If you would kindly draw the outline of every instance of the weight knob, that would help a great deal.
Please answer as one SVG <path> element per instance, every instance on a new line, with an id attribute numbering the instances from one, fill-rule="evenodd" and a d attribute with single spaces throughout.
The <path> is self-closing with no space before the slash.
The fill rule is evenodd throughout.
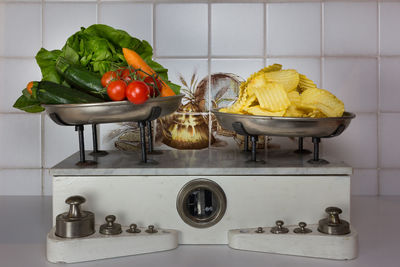
<path id="1" fill-rule="evenodd" d="M 281 234 L 288 233 L 289 231 L 289 229 L 285 227 L 283 227 L 284 223 L 282 220 L 277 220 L 276 222 L 276 226 L 271 228 L 270 232 L 276 234 Z"/>
<path id="2" fill-rule="evenodd" d="M 147 230 L 146 231 L 146 232 L 151 234 L 159 232 L 154 228 L 154 225 L 149 225 Z"/>
<path id="3" fill-rule="evenodd" d="M 264 233 L 265 232 L 262 227 L 258 227 L 256 231 L 254 232 L 259 233 Z"/>
<path id="4" fill-rule="evenodd" d="M 128 227 L 130 228 L 126 230 L 126 232 L 131 233 L 140 233 L 141 231 L 142 230 L 138 229 L 136 224 L 132 224 Z"/>
<path id="5" fill-rule="evenodd" d="M 105 217 L 106 223 L 100 226 L 100 230 L 98 231 L 102 234 L 107 235 L 113 235 L 120 234 L 122 231 L 121 225 L 117 223 L 115 223 L 116 217 L 113 215 L 109 215 Z"/>
<path id="6" fill-rule="evenodd" d="M 299 228 L 295 228 L 294 231 L 294 233 L 301 234 L 305 234 L 310 233 L 313 231 L 310 229 L 305 227 L 308 225 L 304 222 L 299 222 Z"/>

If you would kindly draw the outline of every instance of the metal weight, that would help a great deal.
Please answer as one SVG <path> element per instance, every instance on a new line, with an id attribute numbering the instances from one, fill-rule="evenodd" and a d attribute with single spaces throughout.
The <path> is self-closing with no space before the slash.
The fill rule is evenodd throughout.
<path id="1" fill-rule="evenodd" d="M 66 199 L 66 204 L 70 205 L 69 211 L 58 215 L 56 218 L 56 228 L 55 235 L 65 238 L 75 238 L 84 237 L 92 234 L 95 232 L 94 227 L 94 223 L 95 221 L 93 213 L 88 211 L 81 211 L 80 205 L 86 201 L 84 197 L 80 196 L 72 196 Z"/>

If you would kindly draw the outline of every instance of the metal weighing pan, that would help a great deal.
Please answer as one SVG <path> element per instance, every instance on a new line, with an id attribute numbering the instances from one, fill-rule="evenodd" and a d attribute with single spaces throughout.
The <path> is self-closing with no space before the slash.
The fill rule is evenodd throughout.
<path id="1" fill-rule="evenodd" d="M 331 137 L 339 135 L 347 128 L 353 118 L 355 118 L 355 114 L 348 112 L 344 112 L 343 117 L 313 118 L 281 117 L 259 116 L 251 115 L 235 114 L 219 112 L 217 108 L 212 110 L 221 126 L 226 129 L 237 132 L 237 125 L 241 124 L 242 128 L 247 134 L 256 136 L 259 135 L 296 137 Z"/>
<path id="2" fill-rule="evenodd" d="M 47 105 L 43 105 L 49 115 L 56 123 L 66 125 L 74 125 L 95 124 L 121 122 L 137 122 L 146 120 L 151 116 L 153 108 L 157 108 L 161 109 L 159 117 L 165 116 L 174 112 L 179 108 L 183 96 L 181 93 L 180 95 L 164 97 L 152 98 L 142 104 L 136 105 L 128 101 L 115 101 L 98 103 L 78 104 L 67 104 Z"/>

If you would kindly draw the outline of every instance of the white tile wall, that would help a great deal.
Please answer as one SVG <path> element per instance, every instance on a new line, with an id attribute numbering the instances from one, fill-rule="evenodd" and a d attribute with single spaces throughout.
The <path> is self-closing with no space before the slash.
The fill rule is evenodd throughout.
<path id="1" fill-rule="evenodd" d="M 155 6 L 155 22 L 156 42 L 155 47 L 157 56 L 207 56 L 208 52 L 208 4 L 161 4 Z"/>
<path id="2" fill-rule="evenodd" d="M 377 168 L 377 163 L 378 159 L 377 154 L 378 150 L 377 137 L 377 117 L 375 113 L 356 113 L 357 118 L 353 120 L 348 129 L 339 136 L 338 137 L 322 140 L 323 146 L 323 155 L 342 159 L 355 168 Z"/>
<path id="3" fill-rule="evenodd" d="M 377 112 L 378 102 L 378 94 L 377 90 L 378 84 L 378 67 L 376 58 L 359 58 L 344 57 L 340 58 L 326 58 L 324 65 L 324 74 L 323 87 L 336 95 L 340 99 L 343 101 L 347 110 L 355 112 Z"/>
<path id="4" fill-rule="evenodd" d="M 380 7 L 380 51 L 381 55 L 400 55 L 400 31 L 392 30 L 400 24 L 400 3 L 396 2 L 391 3 L 389 2 L 387 3 L 382 3 Z"/>
<path id="5" fill-rule="evenodd" d="M 79 150 L 78 133 L 73 127 L 66 126 L 62 126 L 55 124 L 46 114 L 44 121 L 44 144 L 43 148 L 44 152 L 44 162 L 43 167 L 48 168 L 53 166 L 67 157 L 71 156 L 71 155 Z M 92 130 L 91 125 L 84 125 L 84 139 L 85 149 L 89 150 L 93 148 L 92 139 Z"/>
<path id="6" fill-rule="evenodd" d="M 34 114 L 0 114 L 0 146 L 1 150 L 0 159 L 0 168 L 41 168 L 41 126 L 40 115 Z"/>
<path id="7" fill-rule="evenodd" d="M 345 2 L 329 2 L 325 3 L 324 16 L 324 46 L 325 44 L 324 50 L 327 55 L 376 55 L 378 46 L 378 33 L 377 29 L 378 25 L 377 20 L 377 2 Z"/>
<path id="8" fill-rule="evenodd" d="M 80 27 L 87 27 L 97 22 L 97 5 L 94 3 L 75 3 L 44 3 L 43 20 L 44 25 L 43 40 L 43 45 L 47 50 L 61 49 L 64 45 L 68 37 L 80 30 Z"/>
<path id="9" fill-rule="evenodd" d="M 41 46 L 42 31 L 42 5 L 38 3 L 0 3 L 0 16 L 1 20 L 0 33 L 0 56 L 6 56 L 25 57 L 34 56 Z"/>
<path id="10" fill-rule="evenodd" d="M 170 79 L 179 83 L 177 73 L 189 78 L 195 69 L 200 77 L 215 72 L 233 72 L 245 78 L 267 64 L 280 63 L 286 68 L 295 68 L 312 79 L 321 87 L 330 90 L 345 102 L 346 109 L 357 113 L 357 117 L 340 137 L 322 141 L 322 156 L 340 157 L 355 168 L 352 183 L 352 193 L 366 195 L 400 195 L 400 148 L 397 136 L 400 123 L 400 87 L 400 35 L 398 29 L 400 9 L 400 1 L 355 0 L 343 1 L 302 0 L 298 1 L 217 1 L 195 0 L 186 1 L 160 0 L 151 1 L 77 0 L 0 0 L 0 195 L 13 194 L 51 194 L 51 177 L 47 170 L 61 160 L 78 150 L 77 134 L 72 127 L 57 126 L 44 115 L 23 113 L 10 107 L 28 81 L 40 78 L 39 70 L 34 61 L 35 54 L 42 46 L 48 49 L 60 49 L 68 37 L 82 27 L 96 23 L 104 23 L 124 30 L 140 39 L 145 39 L 153 44 L 156 60 L 168 68 Z M 106 142 L 104 138 L 113 127 L 113 124 L 100 126 L 100 149 L 112 149 L 112 142 Z M 85 127 L 86 147 L 92 148 L 91 126 Z M 294 145 L 289 141 L 286 145 L 282 140 L 282 147 Z"/>
<path id="11" fill-rule="evenodd" d="M 379 98 L 380 102 L 380 112 L 400 112 L 400 105 L 399 101 L 400 97 L 400 57 L 382 57 L 380 65 L 380 94 Z"/>
<path id="12" fill-rule="evenodd" d="M 267 54 L 275 56 L 286 56 L 291 55 L 300 56 L 312 55 L 319 56 L 321 53 L 321 5 L 317 3 L 274 3 L 267 6 Z"/>
<path id="13" fill-rule="evenodd" d="M 380 166 L 384 168 L 400 168 L 400 144 L 399 140 L 400 122 L 400 113 L 382 113 L 380 116 L 379 134 L 380 150 Z"/>
<path id="14" fill-rule="evenodd" d="M 237 55 L 246 56 L 261 56 L 262 58 L 264 52 L 263 35 L 264 28 L 259 26 L 264 24 L 263 17 L 263 4 L 213 4 L 211 11 L 211 54 L 214 56 L 233 56 Z"/>
<path id="15" fill-rule="evenodd" d="M 3 88 L 7 90 L 0 90 L 0 112 L 24 112 L 19 110 L 12 107 L 16 100 L 21 94 L 21 92 L 26 86 L 29 81 L 40 81 L 42 76 L 41 75 L 40 69 L 37 65 L 34 59 L 28 59 L 0 58 L 0 88 Z"/>

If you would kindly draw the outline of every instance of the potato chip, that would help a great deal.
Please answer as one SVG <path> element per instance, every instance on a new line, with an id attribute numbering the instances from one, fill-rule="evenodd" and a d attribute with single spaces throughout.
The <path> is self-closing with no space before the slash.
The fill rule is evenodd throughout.
<path id="1" fill-rule="evenodd" d="M 342 101 L 341 101 L 335 96 L 328 91 L 323 89 L 314 88 L 310 88 L 306 90 L 301 94 L 301 107 L 314 109 L 318 110 L 328 117 L 339 117 L 343 115 L 344 109 L 344 105 Z"/>
<path id="2" fill-rule="evenodd" d="M 280 111 L 276 112 L 272 112 L 261 108 L 260 105 L 256 105 L 251 107 L 246 110 L 249 114 L 255 115 L 268 116 L 282 116 L 285 112 L 285 110 Z"/>
<path id="3" fill-rule="evenodd" d="M 255 87 L 254 92 L 261 107 L 262 108 L 272 112 L 283 111 L 281 110 L 286 110 L 289 105 L 290 105 L 290 101 L 284 88 L 282 84 L 276 83 L 267 83 L 265 87 Z"/>
<path id="4" fill-rule="evenodd" d="M 298 108 L 294 105 L 290 105 L 287 109 L 283 116 L 286 117 L 303 117 L 307 115 L 303 109 L 300 109 Z"/>
<path id="5" fill-rule="evenodd" d="M 283 65 L 277 64 L 272 64 L 274 65 L 270 65 L 262 69 L 257 72 L 252 74 L 245 82 L 241 83 L 240 88 L 240 92 L 243 92 L 247 89 L 246 88 L 250 82 L 252 82 L 256 77 L 263 76 L 265 73 L 273 71 L 277 71 L 281 70 L 282 66 Z M 241 96 L 239 92 L 239 98 L 240 100 Z"/>
<path id="6" fill-rule="evenodd" d="M 283 85 L 283 86 L 287 93 L 296 89 L 299 83 L 299 75 L 297 71 L 292 69 L 288 69 L 290 70 L 282 70 L 278 71 L 268 72 L 264 74 L 268 82 L 275 82 Z"/>
<path id="7" fill-rule="evenodd" d="M 287 93 L 289 99 L 291 103 L 291 105 L 298 106 L 300 106 L 301 100 L 301 98 L 299 92 L 295 91 L 292 91 Z"/>
<path id="8" fill-rule="evenodd" d="M 292 69 L 286 70 L 281 70 L 282 66 L 278 64 L 274 64 L 264 68 L 253 74 L 244 82 L 240 86 L 239 95 L 234 104 L 229 107 L 220 109 L 221 112 L 241 114 L 248 114 L 268 116 L 305 117 L 319 118 L 326 117 L 335 117 L 342 116 L 344 109 L 344 104 L 331 93 L 323 89 L 318 89 L 316 85 L 312 80 Z"/>

